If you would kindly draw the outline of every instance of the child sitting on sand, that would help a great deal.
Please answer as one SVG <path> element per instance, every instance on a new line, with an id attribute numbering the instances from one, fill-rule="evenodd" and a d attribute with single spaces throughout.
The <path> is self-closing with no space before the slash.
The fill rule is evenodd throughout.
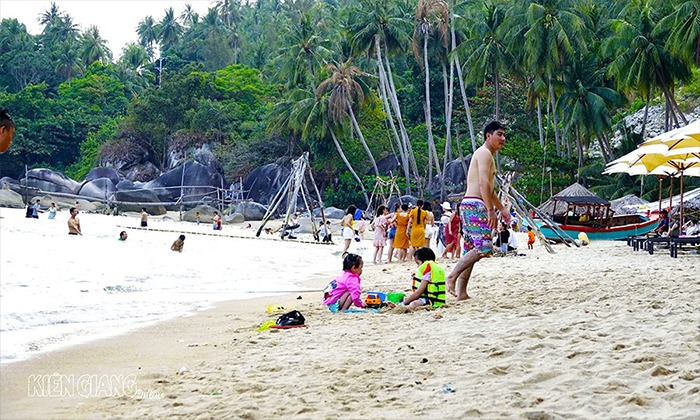
<path id="1" fill-rule="evenodd" d="M 171 246 L 171 250 L 179 252 L 183 252 L 182 251 L 184 245 L 185 235 L 180 235 L 178 239 L 174 241 L 172 245 Z"/>
<path id="2" fill-rule="evenodd" d="M 429 305 L 435 308 L 442 307 L 445 303 L 445 274 L 444 269 L 435 262 L 436 257 L 434 252 L 430 248 L 424 247 L 415 251 L 413 256 L 414 260 L 419 266 L 412 278 L 412 287 L 413 293 L 405 298 L 403 302 L 409 309 L 414 310 L 422 306 Z"/>
<path id="3" fill-rule="evenodd" d="M 330 282 L 324 290 L 324 297 L 323 304 L 327 306 L 332 313 L 349 309 L 353 303 L 359 308 L 363 308 L 364 304 L 360 297 L 361 292 L 360 279 L 363 268 L 363 261 L 361 256 L 350 253 L 344 257 L 343 264 L 343 273 Z"/>

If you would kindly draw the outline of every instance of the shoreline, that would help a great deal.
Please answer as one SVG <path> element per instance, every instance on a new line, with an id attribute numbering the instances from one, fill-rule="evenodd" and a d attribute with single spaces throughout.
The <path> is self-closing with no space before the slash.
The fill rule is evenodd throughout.
<path id="1" fill-rule="evenodd" d="M 522 257 L 493 257 L 478 263 L 469 287 L 472 299 L 457 304 L 450 296 L 445 308 L 404 313 L 395 312 L 332 314 L 321 304 L 321 292 L 297 293 L 221 302 L 211 309 L 157 323 L 125 334 L 61 349 L 24 361 L 0 365 L 3 385 L 0 395 L 0 418 L 229 417 L 257 418 L 400 417 L 462 417 L 690 418 L 700 410 L 700 298 L 700 259 L 691 254 L 672 259 L 665 253 L 634 252 L 621 242 L 593 242 L 591 246 L 578 249 L 555 246 L 556 254 L 549 254 L 539 245 Z M 362 291 L 404 292 L 416 267 L 413 263 L 374 265 L 367 261 L 372 248 L 364 249 L 365 268 L 362 278 Z M 39 396 L 41 381 L 54 374 L 87 378 L 86 395 Z M 308 322 L 305 328 L 256 332 L 257 326 L 280 315 L 267 313 L 268 304 L 301 310 Z M 303 280 L 299 287 L 321 289 L 340 271 Z M 65 380 L 53 389 L 64 390 L 72 384 Z M 448 271 L 455 262 L 438 261 Z"/>

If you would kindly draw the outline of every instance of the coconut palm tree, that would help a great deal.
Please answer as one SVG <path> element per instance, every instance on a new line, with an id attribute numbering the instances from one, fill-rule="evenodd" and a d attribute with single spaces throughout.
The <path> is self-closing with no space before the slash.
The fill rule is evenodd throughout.
<path id="1" fill-rule="evenodd" d="M 690 64 L 693 63 L 696 67 L 700 67 L 700 3 L 694 0 L 689 0 L 677 6 L 673 12 L 660 20 L 654 31 L 656 34 L 663 32 L 669 34 L 667 48 Z"/>
<path id="2" fill-rule="evenodd" d="M 412 46 L 415 58 L 425 73 L 425 108 L 426 124 L 428 139 L 429 153 L 436 166 L 437 175 L 441 177 L 441 171 L 439 163 L 439 158 L 433 137 L 432 128 L 432 116 L 430 99 L 428 45 L 429 38 L 437 35 L 441 41 L 443 47 L 446 48 L 447 44 L 449 25 L 449 6 L 442 0 L 419 0 L 416 10 L 415 19 L 415 23 Z M 432 168 L 429 165 L 429 179 L 431 176 Z"/>
<path id="3" fill-rule="evenodd" d="M 500 121 L 500 74 L 508 69 L 509 64 L 515 59 L 508 49 L 503 36 L 503 24 L 506 14 L 506 10 L 503 4 L 492 1 L 487 1 L 472 9 L 466 24 L 469 29 L 466 40 L 456 48 L 456 53 L 465 58 L 466 79 L 472 83 L 484 83 L 490 75 L 494 90 L 494 118 Z"/>
<path id="4" fill-rule="evenodd" d="M 154 43 L 157 42 L 158 38 L 157 25 L 152 16 L 145 16 L 139 23 L 137 27 L 137 33 L 139 37 L 139 44 L 146 47 L 150 57 L 153 58 L 154 51 L 153 48 Z"/>
<path id="5" fill-rule="evenodd" d="M 511 51 L 521 50 L 526 56 L 525 63 L 532 74 L 547 79 L 555 136 L 555 144 L 558 156 L 562 155 L 562 144 L 560 136 L 554 86 L 556 77 L 575 51 L 580 52 L 586 52 L 585 32 L 586 26 L 580 15 L 574 12 L 569 6 L 565 0 L 530 0 L 523 6 L 516 4 L 509 12 L 509 16 L 505 24 L 508 29 L 507 38 Z"/>
<path id="6" fill-rule="evenodd" d="M 59 48 L 56 52 L 57 53 L 56 60 L 57 60 L 56 71 L 64 77 L 64 80 L 67 80 L 70 86 L 72 77 L 78 72 L 82 72 L 83 69 L 80 57 L 80 50 L 79 45 L 70 38 L 61 44 Z"/>
<path id="7" fill-rule="evenodd" d="M 675 81 L 688 79 L 691 73 L 687 64 L 672 54 L 666 47 L 669 33 L 656 28 L 664 11 L 660 10 L 661 6 L 651 0 L 631 0 L 622 10 L 617 19 L 612 20 L 614 35 L 603 46 L 603 52 L 612 58 L 609 68 L 609 74 L 615 78 L 621 88 L 638 90 L 649 99 L 656 88 L 661 90 L 667 102 L 671 118 L 678 124 L 678 118 L 687 125 L 687 120 L 677 103 L 673 92 Z"/>
<path id="8" fill-rule="evenodd" d="M 279 76 L 283 80 L 288 80 L 288 87 L 305 86 L 311 89 L 315 88 L 314 76 L 321 67 L 325 65 L 331 53 L 328 47 L 329 41 L 323 37 L 318 23 L 314 21 L 310 13 L 298 11 L 288 22 L 283 29 L 285 44 L 281 49 L 280 53 L 275 59 L 279 65 L 280 72 Z"/>
<path id="9" fill-rule="evenodd" d="M 395 9 L 388 0 L 361 0 L 350 19 L 353 48 L 359 51 L 366 51 L 375 55 L 379 76 L 379 90 L 388 122 L 397 143 L 406 181 L 410 179 L 410 161 L 413 165 L 415 177 L 419 176 L 415 159 L 411 159 L 412 153 L 408 151 L 411 146 L 407 131 L 401 118 L 400 109 L 396 94 L 391 85 L 388 74 L 391 70 L 385 66 L 382 58 L 383 50 L 387 46 L 391 46 L 391 49 L 401 49 L 410 39 L 409 34 L 410 22 L 397 14 Z M 392 106 L 399 125 L 398 131 L 392 115 Z M 406 182 L 407 194 L 411 194 L 410 182 Z"/>
<path id="10" fill-rule="evenodd" d="M 190 27 L 199 22 L 199 16 L 194 10 L 191 4 L 186 4 L 184 10 L 179 16 L 185 26 Z"/>
<path id="11" fill-rule="evenodd" d="M 348 63 L 341 63 L 339 64 L 328 64 L 326 68 L 331 75 L 319 84 L 316 90 L 316 96 L 323 96 L 324 92 L 329 92 L 328 104 L 327 108 L 331 119 L 337 123 L 341 123 L 348 117 L 354 131 L 358 136 L 371 162 L 375 175 L 379 176 L 379 171 L 375 160 L 365 140 L 355 115 L 355 109 L 361 105 L 365 98 L 366 85 L 361 81 L 362 72 L 359 68 Z"/>
<path id="12" fill-rule="evenodd" d="M 167 9 L 164 17 L 156 26 L 156 31 L 162 52 L 165 52 L 174 46 L 178 42 L 181 35 L 182 35 L 183 29 L 176 16 L 172 7 Z"/>
<path id="13" fill-rule="evenodd" d="M 612 149 L 605 136 L 605 132 L 610 132 L 612 127 L 612 119 L 609 109 L 621 105 L 621 97 L 615 90 L 605 86 L 604 69 L 593 55 L 587 57 L 570 61 L 563 79 L 562 92 L 559 98 L 560 107 L 566 117 L 565 126 L 576 134 L 579 169 L 584 166 L 584 149 L 588 148 L 591 136 L 597 138 L 603 159 L 607 164 L 614 158 Z"/>
<path id="14" fill-rule="evenodd" d="M 99 29 L 93 25 L 80 35 L 80 55 L 86 67 L 90 66 L 94 61 L 99 61 L 106 63 L 112 60 L 112 54 L 107 45 L 107 41 L 100 36 Z"/>
<path id="15" fill-rule="evenodd" d="M 302 139 L 307 139 L 316 138 L 322 141 L 330 138 L 333 142 L 338 152 L 349 171 L 357 182 L 362 192 L 368 208 L 370 204 L 368 195 L 365 186 L 342 149 L 337 133 L 342 130 L 342 125 L 336 121 L 330 108 L 331 101 L 329 92 L 320 92 L 322 94 L 299 99 L 290 115 L 291 125 L 302 133 Z"/>

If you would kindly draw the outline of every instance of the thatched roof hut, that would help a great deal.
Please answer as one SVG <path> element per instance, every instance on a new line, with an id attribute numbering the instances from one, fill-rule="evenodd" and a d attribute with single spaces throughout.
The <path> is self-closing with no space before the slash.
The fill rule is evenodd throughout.
<path id="1" fill-rule="evenodd" d="M 557 207 L 556 203 L 568 198 L 572 202 L 584 202 L 589 200 L 599 202 L 606 202 L 595 194 L 578 183 L 575 183 L 556 194 L 544 203 L 539 206 L 538 209 L 548 215 L 564 215 L 567 211 L 567 206 L 559 204 Z M 586 208 L 587 207 L 583 206 L 581 208 L 577 208 L 577 214 L 585 212 Z"/>
<path id="2" fill-rule="evenodd" d="M 638 213 L 639 207 L 643 205 L 650 203 L 645 200 L 640 198 L 633 194 L 629 194 L 625 196 L 611 201 L 611 209 L 614 210 L 615 214 L 634 214 Z"/>

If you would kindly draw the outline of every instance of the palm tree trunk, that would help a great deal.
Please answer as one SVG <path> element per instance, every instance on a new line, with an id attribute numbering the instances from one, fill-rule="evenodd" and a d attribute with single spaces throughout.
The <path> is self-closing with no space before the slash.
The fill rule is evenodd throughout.
<path id="1" fill-rule="evenodd" d="M 543 126 L 542 121 L 542 115 L 539 94 L 536 99 L 537 111 L 538 122 L 539 138 L 540 144 L 543 150 L 545 146 L 545 142 Z"/>
<path id="2" fill-rule="evenodd" d="M 558 124 L 554 91 L 552 83 L 551 73 L 548 78 L 549 92 L 551 107 L 552 118 L 554 126 L 555 138 L 555 145 L 556 151 L 558 156 L 562 156 L 561 149 L 560 141 Z"/>
<path id="3" fill-rule="evenodd" d="M 391 100 L 391 104 L 397 119 L 404 146 L 408 152 L 408 156 L 411 164 L 416 182 L 418 186 L 420 195 L 422 195 L 422 184 L 415 157 L 403 120 L 393 79 L 393 75 L 391 69 L 388 52 L 388 48 L 386 44 L 384 44 L 384 58 L 387 76 L 389 96 Z"/>
<path id="4" fill-rule="evenodd" d="M 441 180 L 441 201 L 444 201 L 445 195 L 445 175 L 448 163 L 452 158 L 451 124 L 452 120 L 452 108 L 454 85 L 454 61 L 453 58 L 450 62 L 450 68 L 449 83 L 445 80 L 447 76 L 444 62 L 443 64 L 443 75 L 444 83 L 446 86 L 445 102 L 446 122 L 445 150 L 443 158 L 443 168 Z"/>
<path id="5" fill-rule="evenodd" d="M 642 141 L 644 141 L 646 137 L 646 127 L 648 118 L 648 114 L 651 94 L 647 94 L 645 109 L 643 119 L 643 123 L 642 127 L 641 134 Z"/>
<path id="6" fill-rule="evenodd" d="M 451 52 L 454 58 L 454 65 L 456 66 L 461 95 L 464 103 L 465 111 L 470 132 L 470 136 L 472 144 L 472 151 L 475 151 L 477 148 L 471 114 L 469 104 L 467 98 L 461 66 L 458 54 L 453 51 L 456 49 L 456 39 L 454 25 L 454 4 L 451 8 L 452 17 L 451 15 Z"/>
<path id="7" fill-rule="evenodd" d="M 663 79 L 661 79 L 661 75 L 660 70 L 657 69 L 656 72 L 661 81 L 660 85 L 661 85 L 662 90 L 666 96 L 670 103 L 673 109 L 675 109 L 683 122 L 687 126 L 688 122 L 679 106 L 678 105 L 673 94 L 669 89 L 669 88 Z"/>
<path id="8" fill-rule="evenodd" d="M 431 113 L 430 92 L 429 78 L 428 53 L 428 36 L 423 36 L 423 45 L 425 73 L 425 94 L 426 96 L 424 105 L 425 109 L 426 124 L 428 140 L 429 152 L 434 152 L 434 161 L 436 168 L 437 175 L 441 177 L 441 171 L 439 165 L 439 158 L 436 149 L 432 132 L 432 122 Z"/>
<path id="9" fill-rule="evenodd" d="M 410 179 L 410 170 L 408 160 L 408 154 L 404 144 L 400 138 L 393 120 L 387 92 L 387 76 L 384 67 L 381 55 L 381 48 L 379 36 L 375 34 L 375 50 L 380 78 L 379 83 L 382 100 L 386 114 L 400 152 L 400 155 L 406 181 L 406 194 L 411 194 Z"/>
<path id="10" fill-rule="evenodd" d="M 367 144 L 357 121 L 353 109 L 352 111 L 352 107 L 349 102 L 347 105 L 352 124 L 355 131 L 358 135 L 365 150 L 369 157 L 374 171 L 376 176 L 379 176 L 378 168 L 375 160 Z"/>
<path id="11" fill-rule="evenodd" d="M 498 121 L 500 120 L 500 91 L 499 74 L 497 69 L 494 65 L 493 72 L 493 80 L 495 96 L 494 110 L 495 120 Z"/>
<path id="12" fill-rule="evenodd" d="M 357 181 L 360 187 L 366 201 L 367 207 L 369 209 L 370 201 L 364 186 L 361 180 L 357 174 L 348 160 L 342 149 L 340 144 L 334 132 L 331 127 L 327 127 L 330 133 L 336 147 L 342 159 L 353 176 Z"/>
<path id="13" fill-rule="evenodd" d="M 576 138 L 576 146 L 578 157 L 578 169 L 582 168 L 584 165 L 584 154 L 582 141 L 581 138 L 580 131 L 578 128 L 575 130 Z"/>

